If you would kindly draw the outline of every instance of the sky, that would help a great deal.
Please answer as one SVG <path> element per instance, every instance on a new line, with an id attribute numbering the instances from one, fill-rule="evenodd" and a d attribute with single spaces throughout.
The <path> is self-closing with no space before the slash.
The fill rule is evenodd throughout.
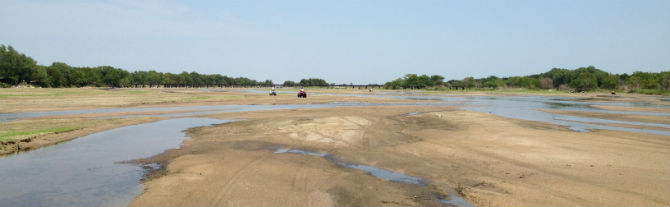
<path id="1" fill-rule="evenodd" d="M 494 75 L 501 77 L 542 73 L 555 67 L 572 69 L 592 65 L 612 73 L 631 73 L 635 71 L 657 72 L 670 70 L 670 1 L 666 0 L 457 0 L 268 0 L 215 0 L 211 1 L 115 0 L 0 0 L 0 44 L 9 45 L 30 56 L 43 66 L 55 62 L 64 62 L 73 66 L 113 66 L 131 71 L 140 70 L 179 73 L 183 71 L 247 77 L 258 80 L 272 80 L 276 83 L 304 78 L 322 78 L 332 83 L 350 83 L 359 84 L 382 83 L 410 74 L 443 75 L 446 79 L 479 78 Z"/>

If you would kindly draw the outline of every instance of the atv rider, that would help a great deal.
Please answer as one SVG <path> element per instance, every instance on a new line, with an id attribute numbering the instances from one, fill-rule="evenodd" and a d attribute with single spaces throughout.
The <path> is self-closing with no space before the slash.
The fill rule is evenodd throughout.
<path id="1" fill-rule="evenodd" d="M 298 98 L 306 98 L 307 96 L 306 91 L 305 93 L 304 87 L 301 87 L 300 91 L 298 93 Z"/>

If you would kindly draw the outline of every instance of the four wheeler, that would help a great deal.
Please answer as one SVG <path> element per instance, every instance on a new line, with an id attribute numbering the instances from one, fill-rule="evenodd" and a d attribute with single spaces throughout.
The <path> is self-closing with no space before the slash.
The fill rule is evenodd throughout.
<path id="1" fill-rule="evenodd" d="M 297 95 L 298 98 L 306 98 L 307 96 L 306 92 L 304 91 L 299 91 Z"/>
<path id="2" fill-rule="evenodd" d="M 271 96 L 277 96 L 277 93 L 274 91 L 273 91 L 268 94 Z"/>

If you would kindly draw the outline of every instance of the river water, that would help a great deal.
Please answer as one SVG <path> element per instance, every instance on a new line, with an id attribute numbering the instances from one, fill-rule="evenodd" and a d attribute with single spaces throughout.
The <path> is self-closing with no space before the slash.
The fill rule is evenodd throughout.
<path id="1" fill-rule="evenodd" d="M 123 164 L 119 162 L 148 157 L 162 152 L 167 149 L 179 147 L 182 141 L 187 138 L 183 131 L 189 128 L 230 122 L 225 120 L 198 118 L 178 118 L 150 123 L 124 127 L 96 133 L 67 142 L 10 156 L 0 158 L 0 206 L 124 206 L 142 191 L 141 180 L 145 173 L 147 167 L 152 168 L 157 166 L 139 166 L 131 164 Z"/>

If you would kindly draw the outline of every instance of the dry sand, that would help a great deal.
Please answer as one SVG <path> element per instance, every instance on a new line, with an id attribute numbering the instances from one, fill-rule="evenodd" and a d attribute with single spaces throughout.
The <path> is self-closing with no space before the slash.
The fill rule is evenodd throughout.
<path id="1" fill-rule="evenodd" d="M 164 162 L 166 169 L 157 173 L 145 183 L 145 191 L 132 202 L 132 206 L 222 205 L 269 206 L 300 205 L 322 206 L 343 205 L 369 206 L 390 205 L 414 206 L 419 205 L 438 205 L 437 199 L 458 191 L 471 202 L 479 206 L 663 206 L 669 204 L 670 142 L 666 136 L 603 130 L 586 133 L 573 132 L 556 125 L 505 118 L 488 114 L 444 107 L 362 107 L 350 108 L 269 111 L 217 115 L 212 117 L 226 119 L 247 119 L 242 121 L 211 127 L 196 128 L 188 132 L 193 139 L 186 141 L 180 150 L 171 150 L 142 162 Z M 369 165 L 426 179 L 430 184 L 422 186 L 391 182 L 351 169 L 338 166 L 321 157 L 292 154 L 277 154 L 273 152 L 278 146 L 327 152 L 346 162 Z M 406 115 L 412 112 L 426 112 L 415 115 Z"/>

